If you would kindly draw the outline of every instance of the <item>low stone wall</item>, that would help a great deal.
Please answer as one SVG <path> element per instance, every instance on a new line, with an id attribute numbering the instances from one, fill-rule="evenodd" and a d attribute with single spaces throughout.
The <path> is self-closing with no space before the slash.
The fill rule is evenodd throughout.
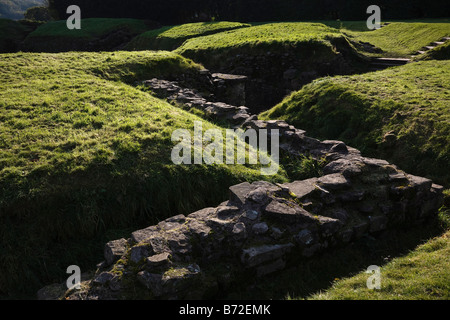
<path id="1" fill-rule="evenodd" d="M 290 257 L 311 257 L 324 250 L 347 244 L 368 234 L 375 235 L 384 230 L 420 223 L 436 214 L 442 203 L 442 187 L 425 178 L 410 175 L 383 160 L 363 157 L 360 152 L 340 141 L 320 141 L 306 136 L 304 131 L 297 129 L 282 121 L 262 121 L 247 112 L 246 108 L 208 101 L 191 89 L 181 88 L 177 83 L 155 79 L 144 82 L 158 95 L 171 101 L 199 108 L 212 116 L 232 121 L 236 127 L 278 129 L 281 135 L 282 149 L 293 154 L 310 154 L 318 158 L 325 158 L 330 162 L 323 168 L 324 176 L 277 185 L 266 182 L 244 183 L 230 187 L 229 200 L 213 208 L 206 208 L 187 216 L 179 215 L 163 221 L 158 224 L 132 233 L 129 239 L 121 239 L 107 243 L 105 247 L 105 259 L 94 276 L 83 283 L 81 290 L 69 292 L 67 296 L 72 299 L 118 299 L 135 298 L 137 289 L 141 298 L 166 299 L 188 299 L 213 297 L 219 288 L 225 291 L 233 280 L 242 277 L 260 277 L 284 269 Z M 45 298 L 45 288 L 40 295 Z"/>

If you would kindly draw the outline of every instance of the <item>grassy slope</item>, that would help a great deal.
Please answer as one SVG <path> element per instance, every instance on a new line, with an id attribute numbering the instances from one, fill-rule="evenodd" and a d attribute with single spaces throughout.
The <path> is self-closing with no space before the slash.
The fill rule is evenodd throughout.
<path id="1" fill-rule="evenodd" d="M 29 50 L 38 51 L 52 51 L 54 47 L 58 52 L 58 48 L 62 48 L 61 51 L 68 51 L 63 49 L 69 47 L 74 43 L 78 45 L 82 50 L 82 46 L 92 41 L 103 37 L 114 31 L 121 30 L 125 30 L 131 34 L 139 34 L 149 30 L 150 28 L 144 20 L 130 19 L 124 19 L 90 18 L 81 20 L 81 29 L 77 29 L 71 30 L 67 28 L 65 20 L 57 21 L 51 21 L 40 26 L 34 31 L 28 35 L 24 42 L 24 48 Z"/>
<path id="2" fill-rule="evenodd" d="M 427 61 L 367 74 L 319 79 L 301 89 L 270 110 L 263 114 L 261 118 L 272 119 L 284 119 L 300 128 L 307 130 L 311 136 L 325 139 L 340 139 L 355 147 L 359 148 L 365 153 L 390 160 L 401 168 L 408 172 L 430 177 L 439 183 L 450 186 L 450 111 L 450 84 L 449 79 L 450 61 Z M 393 146 L 383 142 L 384 134 L 393 132 L 397 137 L 397 142 Z"/>
<path id="3" fill-rule="evenodd" d="M 219 50 L 244 46 L 250 46 L 254 47 L 263 44 L 282 44 L 289 45 L 306 41 L 323 41 L 327 37 L 331 38 L 340 36 L 339 31 L 333 28 L 328 27 L 322 24 L 314 23 L 272 23 L 268 24 L 258 25 L 253 27 L 224 32 L 219 34 L 195 38 L 188 41 L 177 50 L 182 53 L 194 50 Z"/>
<path id="4" fill-rule="evenodd" d="M 412 55 L 423 47 L 446 36 L 450 36 L 450 23 L 446 23 L 406 22 L 393 22 L 388 25 L 378 30 L 372 31 L 363 31 L 349 25 L 347 30 L 343 24 L 343 32 L 353 40 L 368 42 L 385 51 L 380 55 L 386 56 L 397 57 Z"/>
<path id="5" fill-rule="evenodd" d="M 450 41 L 449 41 L 444 44 L 436 47 L 436 48 L 426 52 L 418 57 L 417 56 L 417 60 L 450 60 Z"/>
<path id="6" fill-rule="evenodd" d="M 197 72 L 200 66 L 170 52 L 115 52 L 116 53 L 6 54 L 1 56 L 0 113 L 0 231 L 2 247 L 0 262 L 0 282 L 1 294 L 33 293 L 43 284 L 51 283 L 58 276 L 64 276 L 67 265 L 76 264 L 84 270 L 98 262 L 105 241 L 128 235 L 130 229 L 147 226 L 163 218 L 181 213 L 186 214 L 209 205 L 216 205 L 227 198 L 227 187 L 238 182 L 264 179 L 257 167 L 231 166 L 174 166 L 170 159 L 172 130 L 180 128 L 192 129 L 197 117 L 121 82 L 172 74 Z M 282 175 L 268 178 L 284 182 Z M 204 129 L 215 127 L 204 121 Z"/>
<path id="7" fill-rule="evenodd" d="M 11 52 L 15 51 L 17 46 L 27 35 L 31 31 L 30 28 L 23 25 L 15 21 L 7 19 L 0 19 L 0 53 L 7 52 Z"/>
<path id="8" fill-rule="evenodd" d="M 371 290 L 367 288 L 366 281 L 370 275 L 363 272 L 351 277 L 336 281 L 331 288 L 325 291 L 314 294 L 307 299 L 316 300 L 450 300 L 450 230 L 443 235 L 435 238 L 420 246 L 415 250 L 403 257 L 397 258 L 385 265 L 381 267 L 381 289 L 377 290 Z"/>
<path id="9" fill-rule="evenodd" d="M 132 50 L 173 50 L 183 44 L 186 40 L 197 37 L 218 33 L 251 26 L 247 24 L 234 22 L 207 22 L 202 23 L 193 23 L 176 26 L 167 26 L 159 29 L 147 31 L 137 36 L 128 44 L 126 48 Z"/>
<path id="10" fill-rule="evenodd" d="M 294 49 L 306 56 L 311 57 L 310 52 L 315 51 L 314 58 L 320 59 L 322 54 L 329 55 L 333 46 L 329 40 L 339 39 L 343 38 L 342 34 L 336 29 L 328 27 L 322 24 L 312 23 L 271 23 L 230 31 L 224 32 L 212 35 L 194 38 L 187 41 L 175 51 L 187 57 L 196 59 L 207 65 L 210 63 L 215 64 L 225 59 L 230 56 L 241 53 L 250 52 L 255 55 L 272 50 L 285 50 Z"/>

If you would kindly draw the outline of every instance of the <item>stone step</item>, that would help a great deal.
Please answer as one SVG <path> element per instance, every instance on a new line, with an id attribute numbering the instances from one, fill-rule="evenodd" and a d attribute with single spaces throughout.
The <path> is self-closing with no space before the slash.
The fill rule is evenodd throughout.
<path id="1" fill-rule="evenodd" d="M 444 44 L 446 42 L 442 41 L 437 41 L 432 43 L 437 46 L 440 45 Z"/>
<path id="2" fill-rule="evenodd" d="M 372 65 L 392 65 L 390 66 L 403 65 L 408 63 L 412 60 L 405 58 L 376 58 L 372 60 Z"/>
<path id="3" fill-rule="evenodd" d="M 435 48 L 435 46 L 425 46 L 424 49 L 431 50 Z"/>

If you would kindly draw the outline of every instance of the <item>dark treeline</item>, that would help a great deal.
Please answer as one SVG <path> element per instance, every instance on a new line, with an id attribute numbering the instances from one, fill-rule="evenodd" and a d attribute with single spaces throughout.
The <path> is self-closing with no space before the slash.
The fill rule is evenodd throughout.
<path id="1" fill-rule="evenodd" d="M 67 18 L 66 8 L 73 4 L 80 6 L 83 18 L 101 17 L 114 18 L 133 18 L 157 21 L 163 24 L 178 24 L 196 21 L 225 20 L 246 22 L 269 21 L 316 20 L 367 20 L 366 8 L 372 4 L 378 4 L 382 10 L 382 19 L 412 19 L 448 17 L 450 9 L 449 0 L 427 0 L 339 0 L 125 0 L 50 0 L 50 7 L 56 19 L 63 19 Z"/>

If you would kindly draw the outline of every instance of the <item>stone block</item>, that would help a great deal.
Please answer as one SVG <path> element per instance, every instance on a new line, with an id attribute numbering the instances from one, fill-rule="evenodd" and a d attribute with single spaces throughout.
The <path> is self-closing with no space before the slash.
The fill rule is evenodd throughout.
<path id="1" fill-rule="evenodd" d="M 123 238 L 122 239 L 111 241 L 106 244 L 104 250 L 104 256 L 106 263 L 106 265 L 110 265 L 112 264 L 121 258 L 126 252 L 128 247 L 127 240 Z"/>
<path id="2" fill-rule="evenodd" d="M 254 267 L 273 260 L 280 258 L 290 251 L 293 246 L 292 242 L 287 244 L 266 245 L 244 249 L 241 255 L 241 262 L 247 267 Z"/>

